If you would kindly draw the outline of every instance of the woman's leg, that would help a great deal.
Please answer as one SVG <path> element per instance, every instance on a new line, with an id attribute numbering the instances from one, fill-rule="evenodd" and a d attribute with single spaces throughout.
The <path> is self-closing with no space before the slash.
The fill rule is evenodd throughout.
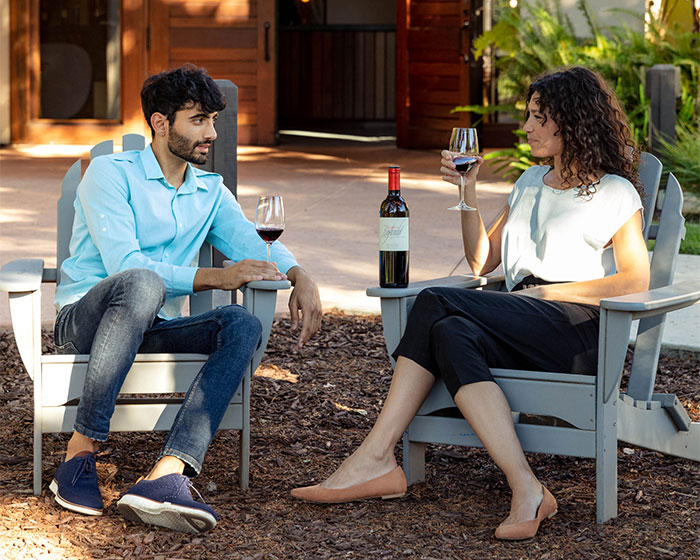
<path id="1" fill-rule="evenodd" d="M 399 357 L 397 361 L 389 392 L 382 409 L 372 429 L 360 446 L 328 479 L 320 485 L 326 488 L 344 488 L 370 480 L 390 471 L 397 466 L 394 454 L 394 447 L 428 394 L 435 381 L 435 377 L 427 370 L 407 358 Z"/>
<path id="2" fill-rule="evenodd" d="M 435 299 L 434 306 L 452 307 L 460 310 L 435 323 L 431 331 L 431 356 L 456 404 L 497 465 L 504 473 L 513 492 L 510 513 L 503 526 L 534 519 L 543 497 L 542 488 L 528 465 L 516 434 L 509 405 L 502 391 L 490 374 L 491 367 L 553 371 L 595 372 L 595 357 L 591 351 L 597 338 L 597 310 L 518 296 L 473 292 L 456 293 L 452 291 L 434 290 L 429 295 Z"/>
<path id="3" fill-rule="evenodd" d="M 525 457 L 515 431 L 511 411 L 505 396 L 499 386 L 493 382 L 479 382 L 462 386 L 455 396 L 455 403 L 496 464 L 504 473 L 512 492 L 510 514 L 504 523 L 509 524 L 534 519 L 543 494 L 540 483 L 532 472 Z"/>

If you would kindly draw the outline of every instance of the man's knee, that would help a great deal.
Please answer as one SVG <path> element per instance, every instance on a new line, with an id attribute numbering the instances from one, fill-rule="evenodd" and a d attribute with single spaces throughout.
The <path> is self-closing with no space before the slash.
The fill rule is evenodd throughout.
<path id="1" fill-rule="evenodd" d="M 165 285 L 161 277 L 156 273 L 148 269 L 135 268 L 119 272 L 116 276 L 120 277 L 124 293 L 127 297 L 125 299 L 125 303 L 130 304 L 137 310 L 142 310 L 149 313 L 155 312 L 156 313 L 160 310 L 165 301 L 166 291 Z"/>
<path id="2" fill-rule="evenodd" d="M 230 305 L 218 308 L 224 332 L 228 333 L 233 341 L 242 339 L 240 337 L 248 337 L 254 341 L 256 345 L 260 339 L 262 332 L 262 325 L 259 319 L 244 308 L 238 305 Z"/>

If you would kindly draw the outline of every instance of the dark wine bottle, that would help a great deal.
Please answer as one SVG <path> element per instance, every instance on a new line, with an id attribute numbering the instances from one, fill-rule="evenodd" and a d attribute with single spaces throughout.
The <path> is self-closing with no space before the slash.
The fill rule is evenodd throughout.
<path id="1" fill-rule="evenodd" d="M 390 166 L 388 172 L 388 194 L 386 199 L 381 203 L 379 215 L 379 281 L 380 287 L 397 288 L 406 287 L 409 282 L 409 210 L 400 192 L 400 166 Z"/>

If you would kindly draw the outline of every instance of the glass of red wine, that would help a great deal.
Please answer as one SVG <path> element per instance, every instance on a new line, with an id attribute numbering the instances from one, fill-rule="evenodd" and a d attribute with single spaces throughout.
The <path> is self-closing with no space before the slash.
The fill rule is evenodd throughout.
<path id="1" fill-rule="evenodd" d="M 263 196 L 259 197 L 256 213 L 255 225 L 257 233 L 265 242 L 267 246 L 267 261 L 270 262 L 270 245 L 279 238 L 284 230 L 285 224 L 283 201 L 281 196 L 273 195 L 275 196 Z"/>
<path id="2" fill-rule="evenodd" d="M 449 210 L 472 211 L 476 209 L 467 205 L 464 200 L 465 176 L 470 171 L 477 161 L 479 150 L 477 132 L 475 128 L 453 128 L 448 150 L 460 176 L 460 200 L 457 205 L 449 208 Z"/>

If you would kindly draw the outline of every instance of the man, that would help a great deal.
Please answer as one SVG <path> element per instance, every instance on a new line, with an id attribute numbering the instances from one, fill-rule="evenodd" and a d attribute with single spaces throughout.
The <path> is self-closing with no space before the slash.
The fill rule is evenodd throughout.
<path id="1" fill-rule="evenodd" d="M 211 289 L 233 290 L 252 280 L 290 280 L 294 287 L 290 300 L 292 328 L 297 329 L 302 313 L 303 325 L 295 348 L 299 348 L 320 329 L 321 307 L 317 286 L 284 246 L 276 242 L 271 249 L 271 263 L 263 260 L 267 248 L 219 176 L 190 165 L 206 163 L 208 151 L 216 136 L 214 124 L 226 101 L 220 89 L 203 70 L 190 65 L 147 78 L 141 93 L 143 112 L 152 132 L 152 144 L 145 149 L 99 157 L 90 164 L 77 190 L 70 257 L 63 263 L 55 303 L 59 310 L 54 330 L 58 353 L 90 353 L 84 389 L 64 461 L 58 468 L 50 487 L 59 505 L 83 514 L 102 515 L 103 504 L 95 472 L 98 443 L 107 439 L 116 398 L 137 352 L 190 352 L 210 355 L 188 391 L 153 469 L 124 494 L 117 504 L 120 512 L 129 519 L 189 532 L 201 532 L 213 528 L 218 517 L 212 508 L 191 498 L 189 476 L 198 474 L 210 442 L 260 340 L 261 323 L 239 305 L 226 306 L 192 317 L 180 317 L 181 299 L 194 292 Z M 193 267 L 200 247 L 206 240 L 237 264 L 223 269 Z"/>

